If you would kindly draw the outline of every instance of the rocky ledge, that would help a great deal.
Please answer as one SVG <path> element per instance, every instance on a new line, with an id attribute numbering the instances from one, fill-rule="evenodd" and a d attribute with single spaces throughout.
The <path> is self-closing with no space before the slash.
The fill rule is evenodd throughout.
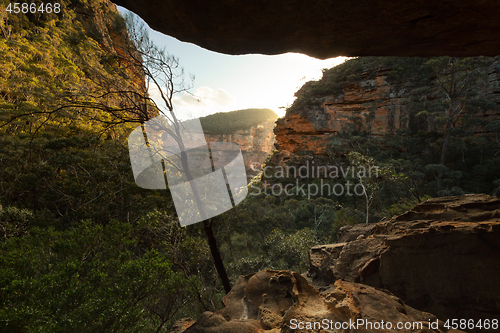
<path id="1" fill-rule="evenodd" d="M 500 319 L 500 213 L 500 199 L 479 193 L 461 196 L 437 198 L 421 203 L 411 210 L 388 221 L 375 224 L 351 226 L 342 228 L 338 243 L 315 247 L 310 250 L 310 267 L 309 276 L 319 290 L 328 289 L 331 284 L 340 279 L 386 289 L 412 307 L 435 314 L 440 319 Z"/>
<path id="2" fill-rule="evenodd" d="M 352 330 L 362 332 L 391 332 L 400 323 L 413 326 L 412 332 L 446 332 L 443 330 L 430 328 L 435 325 L 440 326 L 444 325 L 434 315 L 416 310 L 406 305 L 398 298 L 385 291 L 361 284 L 338 280 L 327 290 L 320 292 L 316 289 L 302 276 L 295 272 L 267 270 L 239 278 L 231 291 L 224 299 L 227 308 L 215 313 L 205 311 L 195 324 L 184 330 L 181 324 L 174 332 L 195 333 L 218 333 L 297 332 L 332 332 Z"/>
<path id="3" fill-rule="evenodd" d="M 410 329 L 400 330 L 408 332 L 460 332 L 444 329 L 443 322 L 449 319 L 499 320 L 500 314 L 500 199 L 482 194 L 430 199 L 409 211 L 390 220 L 374 224 L 350 226 L 342 228 L 338 243 L 313 247 L 310 251 L 310 271 L 303 276 L 293 272 L 268 270 L 240 277 L 224 300 L 226 307 L 217 313 L 206 312 L 195 322 L 187 320 L 180 321 L 173 333 L 244 332 L 386 332 L 393 331 L 398 322 L 416 325 Z M 366 325 L 342 327 L 355 322 Z M 370 327 L 368 321 L 377 326 L 384 322 L 386 326 Z M 390 322 L 393 329 L 387 329 Z M 316 322 L 320 328 L 312 326 Z"/>

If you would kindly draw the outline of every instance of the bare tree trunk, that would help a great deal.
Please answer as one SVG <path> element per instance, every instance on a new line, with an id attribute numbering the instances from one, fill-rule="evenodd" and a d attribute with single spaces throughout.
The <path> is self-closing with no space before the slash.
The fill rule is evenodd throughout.
<path id="1" fill-rule="evenodd" d="M 190 171 L 187 159 L 187 155 L 185 151 L 181 151 L 181 160 L 182 166 L 188 180 L 193 191 L 196 203 L 200 212 L 201 217 L 204 219 L 203 223 L 211 253 L 214 261 L 215 266 L 224 288 L 227 295 L 231 289 L 231 284 L 224 266 L 223 260 L 220 253 L 215 236 L 213 232 L 212 223 L 212 219 L 207 219 L 207 215 L 203 207 L 199 193 L 197 188 L 195 184 L 191 181 L 193 178 Z M 177 133 L 179 138 L 181 138 L 180 134 L 178 130 L 178 126 L 176 126 Z M 184 149 L 182 138 L 179 145 Z"/>
<path id="2" fill-rule="evenodd" d="M 231 284 L 224 266 L 222 258 L 220 252 L 218 248 L 217 243 L 215 236 L 213 232 L 212 224 L 212 220 L 211 219 L 203 221 L 209 245 L 216 269 L 221 280 L 226 294 L 230 292 L 231 288 Z"/>
<path id="3" fill-rule="evenodd" d="M 450 109 L 448 113 L 448 119 L 445 126 L 445 133 L 444 135 L 442 148 L 441 155 L 440 165 L 445 166 L 446 155 L 448 146 L 451 129 L 452 119 L 453 115 L 452 113 L 454 109 L 454 103 L 452 102 L 450 106 Z M 437 184 L 438 189 L 441 189 L 442 184 L 441 183 L 442 179 L 444 175 L 444 168 L 441 168 L 438 175 Z"/>
<path id="4" fill-rule="evenodd" d="M 441 155 L 441 159 L 440 164 L 443 166 L 445 166 L 444 162 L 445 163 L 447 148 L 449 140 L 450 132 L 451 121 L 448 121 L 446 127 L 442 149 Z M 444 174 L 444 169 L 442 168 L 439 172 L 437 183 L 438 189 L 440 189 L 442 185 L 441 182 L 442 179 Z"/>
<path id="5" fill-rule="evenodd" d="M 199 190 L 194 182 L 189 165 L 188 157 L 181 133 L 181 125 L 174 111 L 173 97 L 176 92 L 180 92 L 189 90 L 184 86 L 184 79 L 181 80 L 179 84 L 175 82 L 179 76 L 183 76 L 183 71 L 179 69 L 179 64 L 177 59 L 169 56 L 155 46 L 149 39 L 144 26 L 139 24 L 137 30 L 134 26 L 135 23 L 131 20 L 128 30 L 135 45 L 134 51 L 136 50 L 140 56 L 136 56 L 134 52 L 129 53 L 144 74 L 147 84 L 151 84 L 157 88 L 168 112 L 162 112 L 170 121 L 174 129 L 167 128 L 163 128 L 176 142 L 180 152 L 179 158 L 181 163 L 179 170 L 183 171 L 192 191 L 194 198 L 197 207 L 206 232 L 210 249 L 218 273 L 227 294 L 231 289 L 231 285 L 225 269 L 221 255 L 219 251 L 212 227 L 212 222 L 204 208 Z M 145 102 L 151 100 L 147 93 L 147 89 L 144 89 L 143 99 L 145 100 L 143 108 L 145 110 L 144 115 L 148 115 L 147 109 L 149 104 Z M 143 133 L 147 137 L 144 127 L 143 128 Z M 162 163 L 166 163 L 167 159 L 165 158 Z M 168 184 L 167 178 L 165 183 Z M 166 178 L 165 169 L 164 174 Z"/>

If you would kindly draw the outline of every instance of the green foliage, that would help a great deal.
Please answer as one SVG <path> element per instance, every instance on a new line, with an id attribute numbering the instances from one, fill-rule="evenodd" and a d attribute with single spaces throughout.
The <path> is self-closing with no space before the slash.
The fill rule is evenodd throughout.
<path id="1" fill-rule="evenodd" d="M 244 131 L 270 120 L 275 120 L 279 117 L 275 112 L 269 109 L 247 109 L 228 112 L 222 112 L 202 117 L 200 119 L 201 124 L 205 133 L 210 134 L 230 134 L 240 130 Z"/>
<path id="2" fill-rule="evenodd" d="M 2 129 L 10 133 L 23 133 L 34 137 L 42 126 L 76 125 L 82 128 L 92 126 L 95 131 L 106 131 L 110 126 L 110 115 L 93 108 L 83 109 L 86 105 L 90 106 L 95 102 L 94 98 L 110 88 L 102 86 L 103 80 L 113 78 L 116 86 L 127 87 L 127 81 L 134 75 L 116 76 L 118 62 L 111 66 L 104 60 L 117 53 L 110 45 L 99 44 L 84 28 L 84 24 L 78 20 L 75 11 L 65 7 L 69 4 L 64 2 L 60 15 L 45 14 L 38 17 L 27 15 L 11 15 L 1 18 L 9 33 L 0 39 L 0 85 L 1 89 L 0 101 Z M 95 10 L 101 2 L 97 1 L 89 10 Z M 108 28 L 104 26 L 100 30 Z"/>
<path id="3" fill-rule="evenodd" d="M 344 226 L 357 224 L 361 222 L 364 217 L 365 216 L 358 211 L 355 211 L 347 209 L 340 209 L 337 213 L 333 224 L 332 225 L 332 230 L 331 230 L 333 234 L 332 241 L 333 242 L 337 241 L 338 235 L 339 230 Z"/>
<path id="4" fill-rule="evenodd" d="M 300 273 L 306 271 L 308 267 L 307 261 L 308 257 L 308 252 L 311 247 L 318 244 L 313 231 L 308 228 L 304 228 L 291 234 L 287 234 L 277 228 L 273 230 L 266 240 L 266 247 L 269 248 L 268 255 L 275 262 L 270 267 L 274 269 L 284 269 L 296 271 Z"/>
<path id="5" fill-rule="evenodd" d="M 393 166 L 387 163 L 377 163 L 374 158 L 366 156 L 352 150 L 347 156 L 348 159 L 351 165 L 359 170 L 356 175 L 358 183 L 362 186 L 366 204 L 366 223 L 368 223 L 370 218 L 369 210 L 380 190 L 386 183 L 395 182 L 403 182 L 406 178 L 403 174 L 397 173 Z"/>
<path id="6" fill-rule="evenodd" d="M 5 209 L 0 205 L 0 237 L 3 241 L 8 238 L 16 236 L 18 237 L 27 234 L 29 229 L 29 223 L 32 218 L 33 214 L 32 212 L 26 209 L 19 209 L 15 207 L 6 207 Z"/>
<path id="7" fill-rule="evenodd" d="M 37 217 L 33 223 L 37 225 L 53 225 L 64 229 L 80 219 L 89 219 L 104 224 L 112 218 L 128 221 L 137 219 L 144 211 L 153 208 L 168 208 L 172 206 L 172 202 L 165 202 L 159 192 L 140 190 L 133 181 L 125 138 L 133 127 L 125 123 L 135 117 L 130 110 L 125 117 L 122 106 L 127 103 L 127 97 L 120 100 L 111 96 L 117 88 L 129 91 L 136 89 L 137 76 L 113 60 L 117 51 L 110 45 L 105 45 L 91 37 L 85 27 L 89 20 L 81 22 L 76 12 L 69 7 L 64 7 L 60 15 L 43 15 L 39 17 L 27 15 L 12 15 L 0 17 L 5 33 L 0 40 L 0 139 L 0 157 L 2 164 L 0 171 L 0 202 L 8 206 L 31 209 Z M 118 13 L 107 11 L 101 0 L 90 4 L 78 3 L 89 10 L 103 15 L 99 30 L 107 31 L 113 21 L 119 21 Z M 109 92 L 104 103 L 95 97 Z M 125 34 L 116 38 L 126 38 Z M 64 1 L 63 6 L 70 5 Z"/>
<path id="8" fill-rule="evenodd" d="M 294 198 L 290 198 L 284 202 L 284 206 L 290 211 L 291 217 L 291 222 L 293 223 L 294 229 L 303 228 L 309 228 L 319 233 L 317 235 L 323 235 L 320 240 L 328 242 L 328 238 L 331 224 L 337 217 L 337 210 L 340 208 L 336 202 L 330 199 L 323 197 L 319 197 L 311 200 L 301 200 L 299 201 Z"/>
<path id="9" fill-rule="evenodd" d="M 176 218 L 167 212 L 173 210 L 173 203 L 168 191 L 143 190 L 135 185 L 130 165 L 126 137 L 145 114 L 138 112 L 135 99 L 141 91 L 143 79 L 133 66 L 119 55 L 135 53 L 134 49 L 116 49 L 108 33 L 112 31 L 114 39 L 124 39 L 123 20 L 102 1 L 78 1 L 71 4 L 101 15 L 96 21 L 81 18 L 65 0 L 61 15 L 0 15 L 0 162 L 0 253 L 0 331 L 17 332 L 164 332 L 180 317 L 197 317 L 206 310 L 216 311 L 221 303 L 221 288 L 215 276 L 205 239 L 197 228 L 181 229 Z M 125 38 L 119 46 L 128 46 Z"/>
<path id="10" fill-rule="evenodd" d="M 171 260 L 167 254 L 155 249 L 145 249 L 139 246 L 136 232 L 131 225 L 111 221 L 106 227 L 87 222 L 83 222 L 66 231 L 57 231 L 51 228 L 34 228 L 27 236 L 11 238 L 0 244 L 2 255 L 0 259 L 2 269 L 0 273 L 0 324 L 11 331 L 34 332 L 96 332 L 104 330 L 110 332 L 136 332 L 140 330 L 155 330 L 164 325 L 189 302 L 188 296 L 196 285 L 196 278 L 186 279 L 183 273 L 174 271 Z"/>
<path id="11" fill-rule="evenodd" d="M 124 143 L 100 138 L 96 132 L 75 130 L 73 135 L 48 127 L 39 131 L 41 135 L 32 140 L 18 136 L 0 136 L 0 155 L 3 167 L 0 171 L 0 181 L 2 185 L 0 200 L 5 204 L 32 209 L 38 217 L 34 223 L 38 225 L 52 224 L 58 227 L 69 227 L 74 220 L 89 219 L 103 224 L 112 218 L 128 221 L 137 219 L 143 212 L 155 207 L 172 207 L 171 203 L 166 202 L 161 192 L 142 190 L 135 185 L 131 171 L 127 148 Z M 44 211 L 44 217 L 40 217 L 40 211 Z M 63 136 L 56 136 L 60 131 Z"/>
<path id="12" fill-rule="evenodd" d="M 399 202 L 394 204 L 390 206 L 384 210 L 384 214 L 386 219 L 390 219 L 390 218 L 404 213 L 412 209 L 418 204 L 420 203 L 417 198 L 402 198 Z M 431 198 L 429 195 L 422 197 L 421 202 L 423 202 Z"/>

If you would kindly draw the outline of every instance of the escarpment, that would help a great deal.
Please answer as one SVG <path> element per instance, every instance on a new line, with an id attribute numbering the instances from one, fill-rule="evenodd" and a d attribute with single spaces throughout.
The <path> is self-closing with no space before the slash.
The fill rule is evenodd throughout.
<path id="1" fill-rule="evenodd" d="M 373 74 L 364 73 L 361 80 L 354 83 L 347 83 L 342 86 L 341 91 L 336 92 L 332 91 L 328 92 L 324 95 L 312 96 L 310 105 L 299 106 L 288 112 L 285 117 L 279 120 L 275 129 L 278 150 L 288 155 L 303 151 L 316 155 L 324 155 L 328 143 L 331 139 L 331 135 L 340 132 L 349 125 L 358 126 L 362 129 L 370 131 L 371 135 L 380 136 L 408 126 L 408 119 L 403 100 L 405 89 L 396 87 L 387 82 L 387 75 L 390 69 L 379 69 Z M 304 90 L 308 90 L 310 86 L 306 85 L 295 94 L 299 99 Z"/>
<path id="2" fill-rule="evenodd" d="M 367 137 L 383 139 L 388 136 L 405 133 L 415 135 L 420 131 L 424 132 L 441 131 L 444 125 L 436 121 L 446 117 L 446 101 L 437 107 L 437 101 L 444 100 L 439 82 L 445 79 L 441 71 L 438 76 L 426 58 L 395 58 L 368 57 L 354 59 L 328 70 L 324 70 L 322 80 L 308 82 L 295 93 L 296 99 L 283 118 L 278 120 L 275 128 L 276 140 L 276 148 L 279 152 L 276 160 L 286 160 L 300 152 L 312 156 L 323 156 L 327 154 L 329 145 L 342 145 L 342 137 L 337 134 L 362 135 Z M 481 59 L 481 65 L 471 66 L 470 70 L 482 79 L 474 82 L 471 91 L 477 97 L 459 96 L 463 99 L 470 98 L 460 121 L 453 121 L 453 127 L 464 129 L 479 135 L 488 131 L 488 123 L 500 120 L 498 109 L 500 102 L 500 62 L 498 57 Z M 461 126 L 467 122 L 474 125 Z"/>
<path id="3" fill-rule="evenodd" d="M 207 142 L 227 142 L 237 144 L 241 149 L 245 165 L 248 178 L 250 179 L 258 174 L 265 160 L 274 147 L 275 137 L 273 130 L 278 117 L 276 113 L 269 109 L 247 109 L 221 113 L 217 113 L 200 118 L 201 123 L 205 136 Z"/>

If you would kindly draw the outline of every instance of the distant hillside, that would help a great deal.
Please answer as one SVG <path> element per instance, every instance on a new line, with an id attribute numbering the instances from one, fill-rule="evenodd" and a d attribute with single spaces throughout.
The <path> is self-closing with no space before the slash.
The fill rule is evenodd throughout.
<path id="1" fill-rule="evenodd" d="M 275 120 L 279 118 L 275 112 L 269 109 L 243 109 L 245 110 L 240 110 L 228 112 L 222 112 L 200 118 L 203 129 L 206 134 L 229 134 L 234 133 L 239 130 L 247 130 L 269 120 Z"/>

